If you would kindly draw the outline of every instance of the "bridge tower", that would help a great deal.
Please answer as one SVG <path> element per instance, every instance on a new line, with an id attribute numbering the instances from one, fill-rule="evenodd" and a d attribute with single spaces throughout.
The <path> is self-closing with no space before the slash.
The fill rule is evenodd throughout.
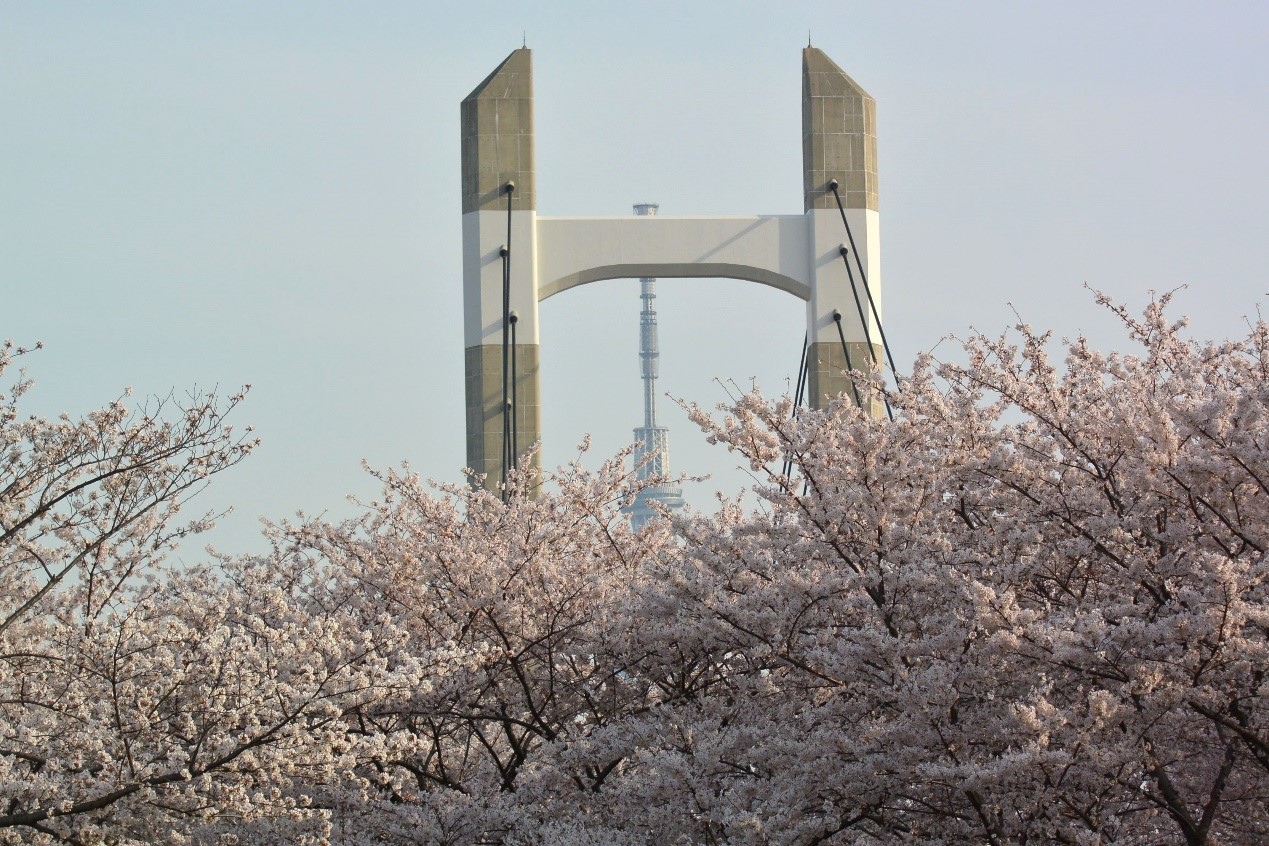
<path id="1" fill-rule="evenodd" d="M 808 350 L 808 402 L 817 409 L 854 387 L 843 371 L 868 368 L 881 360 L 881 288 L 875 100 L 818 48 L 806 47 L 802 57 L 802 134 L 804 210 L 802 214 L 687 217 L 640 215 L 629 217 L 549 217 L 536 214 L 531 50 L 515 49 L 461 104 L 467 466 L 494 491 L 518 458 L 540 438 L 538 302 L 582 284 L 612 278 L 727 278 L 773 286 L 805 301 Z M 865 395 L 871 414 L 880 407 Z"/>

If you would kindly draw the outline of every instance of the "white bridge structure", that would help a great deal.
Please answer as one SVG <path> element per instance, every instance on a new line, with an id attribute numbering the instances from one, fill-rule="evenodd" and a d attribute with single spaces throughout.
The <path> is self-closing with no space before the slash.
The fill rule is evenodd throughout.
<path id="1" fill-rule="evenodd" d="M 807 401 L 815 408 L 854 387 L 844 371 L 877 366 L 882 354 L 875 101 L 817 47 L 803 50 L 803 213 L 714 217 L 637 216 L 591 217 L 539 216 L 536 211 L 531 50 L 516 49 L 461 103 L 467 465 L 493 491 L 540 436 L 538 303 L 583 284 L 613 278 L 727 278 L 775 287 L 806 302 Z"/>

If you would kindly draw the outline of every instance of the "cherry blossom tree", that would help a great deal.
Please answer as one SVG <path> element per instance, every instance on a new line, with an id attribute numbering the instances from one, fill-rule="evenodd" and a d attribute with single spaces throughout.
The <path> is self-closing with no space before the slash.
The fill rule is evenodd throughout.
<path id="1" fill-rule="evenodd" d="M 409 471 L 378 473 L 384 493 L 363 518 L 336 525 L 314 521 L 277 528 L 277 553 L 322 563 L 336 574 L 322 603 L 345 609 L 351 630 L 359 631 L 386 616 L 406 634 L 398 655 L 443 654 L 450 656 L 443 676 L 432 673 L 396 697 L 367 702 L 345 716 L 360 759 L 356 796 L 340 800 L 332 792 L 336 833 L 350 843 L 500 843 L 525 828 L 524 809 L 541 793 L 544 769 L 570 792 L 599 792 L 621 756 L 598 765 L 561 760 L 569 738 L 594 733 L 649 704 L 648 682 L 633 675 L 625 647 L 631 589 L 653 558 L 672 545 L 668 522 L 661 522 L 636 536 L 619 508 L 634 497 L 633 476 L 618 458 L 589 473 L 578 462 L 554 475 L 544 496 L 530 496 L 541 482 L 523 467 L 506 502 L 479 487 L 447 486 L 435 492 Z M 421 677 L 403 656 L 408 680 Z"/>
<path id="2" fill-rule="evenodd" d="M 175 570 L 158 560 L 178 535 L 163 489 L 183 493 L 241 456 L 215 408 L 179 418 L 205 433 L 136 472 L 169 479 L 162 487 L 121 480 L 140 460 L 115 461 L 121 482 L 95 482 L 52 503 L 43 533 L 3 548 L 13 622 L 3 632 L 0 770 L 11 842 L 215 842 L 557 846 L 901 844 L 1256 844 L 1269 840 L 1269 563 L 1269 326 L 1256 321 L 1242 340 L 1200 344 L 1167 318 L 1164 296 L 1138 316 L 1102 299 L 1127 329 L 1133 352 L 1102 353 L 1076 338 L 1056 365 L 1053 339 L 1024 325 L 1000 337 L 970 336 L 959 362 L 922 357 L 889 397 L 896 419 L 874 420 L 843 395 L 821 412 L 748 393 L 717 416 L 692 408 L 707 437 L 740 455 L 760 479 L 758 510 L 725 500 L 716 514 L 661 519 L 634 533 L 621 510 L 638 492 L 624 454 L 587 471 L 579 460 L 540 480 L 522 466 L 505 498 L 471 486 L 430 487 L 408 469 L 377 473 L 384 492 L 357 520 L 304 520 L 272 526 L 268 554 Z M 147 443 L 160 418 L 143 415 L 133 437 L 115 409 L 104 443 Z M 63 488 L 5 504 L 6 530 Z M 34 444 L 9 414 L 6 444 Z M 889 390 L 877 374 L 859 374 L 873 395 Z"/>
<path id="3" fill-rule="evenodd" d="M 747 394 L 718 419 L 693 411 L 710 438 L 740 453 L 766 481 L 757 514 L 729 502 L 717 513 L 630 534 L 617 509 L 630 495 L 627 476 L 612 463 L 594 473 L 568 468 L 538 500 L 513 495 L 507 505 L 483 492 L 456 488 L 437 499 L 409 474 L 387 474 L 385 499 L 357 524 L 293 527 L 294 543 L 352 577 L 365 614 L 391 613 L 410 633 L 414 650 L 449 648 L 464 656 L 466 668 L 401 700 L 368 704 L 357 713 L 371 753 L 360 766 L 369 804 L 352 804 L 358 832 L 375 826 L 379 842 L 498 843 L 1190 843 L 1259 843 L 1268 835 L 1265 564 L 1268 332 L 1257 322 L 1243 341 L 1201 345 L 1165 319 L 1166 296 L 1136 318 L 1111 303 L 1140 352 L 1102 355 L 1077 338 L 1060 368 L 1049 361 L 1050 338 L 1021 325 L 1012 336 L 969 338 L 962 364 L 922 358 L 894 394 L 895 422 L 874 420 L 843 397 L 826 411 L 792 415 L 791 403 Z M 796 470 L 789 479 L 774 470 L 788 455 Z"/>
<path id="4" fill-rule="evenodd" d="M 295 785 L 331 781 L 340 770 L 347 729 L 339 719 L 351 705 L 381 694 L 386 651 L 398 639 L 387 626 L 372 627 L 352 638 L 337 613 L 308 603 L 308 589 L 325 578 L 295 562 L 229 562 L 180 569 L 164 562 L 177 541 L 208 526 L 210 514 L 182 524 L 178 512 L 209 479 L 245 458 L 256 442 L 224 422 L 243 396 L 220 403 L 211 395 L 172 397 L 132 410 L 123 398 L 80 419 L 23 417 L 18 405 L 33 383 L 22 373 L 0 407 L 0 843 L 145 843 L 212 842 L 252 824 L 283 829 L 282 843 L 324 838 L 329 815 Z M 0 357 L 0 374 L 23 352 L 6 344 Z"/>
<path id="5" fill-rule="evenodd" d="M 872 421 L 847 402 L 791 422 L 789 405 L 747 395 L 719 422 L 695 412 L 712 437 L 747 457 L 756 472 L 769 472 L 766 515 L 699 520 L 685 529 L 689 563 L 671 594 L 692 620 L 707 619 L 769 671 L 757 702 L 739 700 L 705 730 L 679 729 L 695 738 L 681 788 L 713 822 L 712 838 L 729 842 L 1117 842 L 1256 843 L 1267 837 L 1266 574 L 1269 334 L 1261 321 L 1239 342 L 1200 345 L 1166 320 L 1164 296 L 1139 319 L 1112 305 L 1142 353 L 1102 355 L 1077 339 L 1060 369 L 1048 361 L 1048 337 L 1020 325 L 1016 339 L 972 337 L 962 365 L 922 359 L 894 402 L 896 423 Z M 790 453 L 799 472 L 787 481 L 767 469 Z M 719 774 L 702 790 L 701 772 Z"/>

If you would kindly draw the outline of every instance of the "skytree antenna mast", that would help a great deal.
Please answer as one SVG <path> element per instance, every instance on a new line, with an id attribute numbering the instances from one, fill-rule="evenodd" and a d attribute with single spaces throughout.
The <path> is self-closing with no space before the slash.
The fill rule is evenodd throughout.
<path id="1" fill-rule="evenodd" d="M 655 410 L 656 393 L 655 383 L 659 373 L 659 343 L 654 302 L 655 298 L 655 278 L 644 277 L 640 279 L 642 307 L 640 322 L 640 348 L 641 372 L 644 390 L 644 427 L 636 430 L 636 435 L 644 435 L 656 429 Z M 654 216 L 659 208 L 658 204 L 643 203 L 634 205 L 635 214 L 641 216 Z M 652 443 L 641 436 L 640 443 Z M 646 478 L 649 473 L 644 473 L 640 478 Z"/>
<path id="2" fill-rule="evenodd" d="M 640 325 L 640 355 L 644 402 L 644 425 L 634 430 L 636 449 L 637 479 L 643 483 L 652 477 L 663 477 L 669 473 L 669 454 L 668 429 L 657 425 L 655 413 L 656 399 L 656 380 L 659 374 L 659 346 L 655 306 L 655 278 L 642 277 L 640 281 L 642 306 Z M 674 512 L 682 509 L 685 503 L 679 484 L 666 481 L 646 489 L 639 494 L 630 509 L 633 528 L 638 530 L 656 514 L 648 502 L 655 501 Z M 655 216 L 659 206 L 652 203 L 634 204 L 634 214 L 644 217 Z"/>

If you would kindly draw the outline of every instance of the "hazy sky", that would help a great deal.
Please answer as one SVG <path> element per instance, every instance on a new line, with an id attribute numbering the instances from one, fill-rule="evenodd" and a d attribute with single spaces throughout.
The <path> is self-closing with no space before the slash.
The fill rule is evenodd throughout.
<path id="1" fill-rule="evenodd" d="M 228 550 L 253 548 L 258 516 L 353 512 L 344 495 L 373 496 L 375 488 L 359 467 L 409 462 L 424 475 L 455 482 L 464 460 L 458 104 L 523 38 L 534 51 L 539 212 L 546 215 L 621 215 L 636 201 L 660 202 L 662 214 L 796 214 L 801 212 L 800 57 L 809 30 L 817 45 L 877 98 L 885 321 L 900 367 L 948 334 L 1004 329 L 1016 310 L 1029 322 L 1112 346 L 1123 338 L 1082 287 L 1085 282 L 1139 307 L 1156 291 L 1187 285 L 1178 302 L 1200 336 L 1237 334 L 1269 289 L 1264 269 L 1269 207 L 1269 6 L 1263 3 L 550 2 L 542 3 L 119 2 L 84 4 L 8 1 L 0 9 L 0 336 L 49 347 L 27 362 L 38 383 L 31 411 L 83 413 L 132 385 L 140 395 L 253 384 L 238 422 L 254 424 L 266 442 L 258 454 L 212 486 L 201 505 L 238 508 L 211 539 Z M 596 461 L 627 443 L 640 420 L 637 281 L 621 280 L 578 288 L 542 304 L 541 325 L 546 463 L 566 461 L 585 431 L 594 434 Z M 709 405 L 726 398 L 720 379 L 782 393 L 795 372 L 804 328 L 803 303 L 774 289 L 726 280 L 665 280 L 658 286 L 664 391 Z M 747 483 L 728 455 L 708 445 L 669 402 L 661 403 L 676 469 L 715 475 L 711 485 L 689 487 L 689 500 L 707 508 L 714 488 L 735 492 Z"/>

